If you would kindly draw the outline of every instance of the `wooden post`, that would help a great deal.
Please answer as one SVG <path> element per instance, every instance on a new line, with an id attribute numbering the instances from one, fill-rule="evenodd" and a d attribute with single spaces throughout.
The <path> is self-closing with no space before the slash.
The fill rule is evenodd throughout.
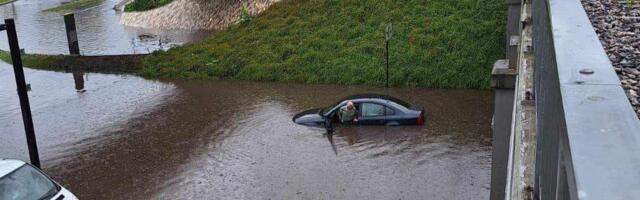
<path id="1" fill-rule="evenodd" d="M 78 41 L 74 15 L 73 13 L 68 13 L 64 15 L 64 19 L 69 49 L 70 54 L 73 55 L 80 55 L 80 53 Z"/>

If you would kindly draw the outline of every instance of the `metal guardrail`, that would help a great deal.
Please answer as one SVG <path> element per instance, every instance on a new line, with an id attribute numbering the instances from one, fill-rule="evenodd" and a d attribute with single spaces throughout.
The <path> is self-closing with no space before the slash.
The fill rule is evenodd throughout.
<path id="1" fill-rule="evenodd" d="M 535 97 L 537 117 L 536 185 L 534 190 L 539 199 L 640 199 L 640 123 L 623 91 L 619 80 L 579 0 L 533 0 L 533 43 L 535 59 Z"/>

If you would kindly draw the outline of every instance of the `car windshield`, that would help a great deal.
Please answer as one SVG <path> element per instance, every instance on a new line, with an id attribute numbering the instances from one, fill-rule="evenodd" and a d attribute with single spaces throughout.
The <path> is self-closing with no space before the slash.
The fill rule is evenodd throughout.
<path id="1" fill-rule="evenodd" d="M 5 200 L 38 200 L 45 199 L 55 194 L 58 190 L 55 184 L 38 170 L 29 165 L 26 164 L 0 179 L 0 199 Z"/>
<path id="2" fill-rule="evenodd" d="M 327 115 L 328 113 L 329 112 L 334 108 L 341 104 L 344 101 L 339 101 L 335 103 L 328 107 L 324 108 L 319 112 L 323 115 Z"/>

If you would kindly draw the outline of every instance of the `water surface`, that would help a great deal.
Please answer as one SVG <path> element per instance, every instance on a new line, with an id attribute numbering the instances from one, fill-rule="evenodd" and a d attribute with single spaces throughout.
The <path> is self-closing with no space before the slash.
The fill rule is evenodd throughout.
<path id="1" fill-rule="evenodd" d="M 300 126 L 292 123 L 291 118 L 298 111 L 330 104 L 342 97 L 359 92 L 384 92 L 382 88 L 354 86 L 313 85 L 255 82 L 209 81 L 149 81 L 134 76 L 94 74 L 82 74 L 84 88 L 77 91 L 74 74 L 32 70 L 26 70 L 27 80 L 32 86 L 31 97 L 36 128 L 44 170 L 82 199 L 487 199 L 489 195 L 490 173 L 490 146 L 491 96 L 489 91 L 396 88 L 389 91 L 393 96 L 425 106 L 427 127 L 339 127 L 333 136 L 328 137 L 322 129 Z M 0 64 L 0 132 L 4 134 L 0 148 L 0 155 L 27 160 L 17 97 L 9 65 Z"/>
<path id="2" fill-rule="evenodd" d="M 76 26 L 78 33 L 78 38 L 81 54 L 86 55 L 106 55 L 129 54 L 135 53 L 140 54 L 148 53 L 160 49 L 167 49 L 187 42 L 201 39 L 207 35 L 208 31 L 194 30 L 165 30 L 147 29 L 124 26 L 119 21 L 121 13 L 117 12 L 112 7 L 121 0 L 105 0 L 100 5 L 75 12 Z M 69 54 L 63 16 L 64 13 L 56 12 L 43 12 L 46 8 L 54 7 L 68 0 L 20 0 L 12 3 L 0 6 L 0 18 L 2 24 L 6 18 L 14 18 L 20 45 L 27 53 L 54 54 Z M 0 32 L 0 49 L 5 50 L 9 49 L 5 32 Z"/>

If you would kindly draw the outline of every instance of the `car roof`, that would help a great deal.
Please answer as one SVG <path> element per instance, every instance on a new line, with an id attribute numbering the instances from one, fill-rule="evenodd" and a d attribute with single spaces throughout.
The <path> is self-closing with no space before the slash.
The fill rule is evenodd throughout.
<path id="1" fill-rule="evenodd" d="M 406 107 L 408 108 L 412 105 L 408 103 L 397 98 L 391 96 L 378 94 L 369 93 L 367 94 L 357 94 L 348 96 L 340 100 L 339 102 L 342 102 L 347 100 L 366 99 L 373 99 L 390 100 L 396 103 Z"/>
<path id="2" fill-rule="evenodd" d="M 366 98 L 384 98 L 387 96 L 385 95 L 378 94 L 372 93 L 365 93 L 361 94 L 356 94 L 348 96 L 342 99 L 343 100 L 355 99 Z"/>
<path id="3" fill-rule="evenodd" d="M 24 162 L 19 160 L 9 159 L 0 159 L 0 177 L 2 177 L 12 172 L 26 163 Z"/>

